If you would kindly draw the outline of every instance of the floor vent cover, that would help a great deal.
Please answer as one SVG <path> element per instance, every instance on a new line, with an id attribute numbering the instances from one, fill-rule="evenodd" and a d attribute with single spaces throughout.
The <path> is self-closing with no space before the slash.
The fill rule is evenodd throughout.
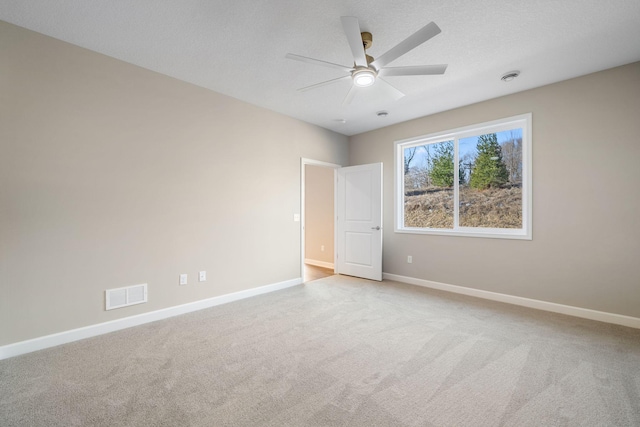
<path id="1" fill-rule="evenodd" d="M 105 305 L 106 305 L 105 309 L 109 310 L 147 302 L 147 284 L 140 284 L 127 287 L 106 290 L 105 293 L 106 298 Z"/>

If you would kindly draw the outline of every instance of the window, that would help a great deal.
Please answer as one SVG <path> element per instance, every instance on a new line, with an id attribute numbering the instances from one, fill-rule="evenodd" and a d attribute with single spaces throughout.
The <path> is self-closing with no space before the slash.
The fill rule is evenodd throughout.
<path id="1" fill-rule="evenodd" d="M 531 114 L 518 116 L 396 142 L 396 232 L 500 238 L 531 239 Z"/>

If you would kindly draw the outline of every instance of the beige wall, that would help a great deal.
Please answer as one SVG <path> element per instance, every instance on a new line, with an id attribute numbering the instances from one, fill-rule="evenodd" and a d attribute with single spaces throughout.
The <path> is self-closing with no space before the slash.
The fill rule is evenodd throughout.
<path id="1" fill-rule="evenodd" d="M 389 273 L 625 315 L 640 317 L 640 101 L 640 62 L 629 65 L 426 117 L 355 136 L 350 139 L 350 164 L 384 162 L 384 206 L 385 224 L 383 270 Z M 533 241 L 398 234 L 393 232 L 394 174 L 394 141 L 528 112 L 533 113 Z M 406 264 L 407 255 L 413 255 L 413 264 Z"/>
<path id="2" fill-rule="evenodd" d="M 305 157 L 345 165 L 348 158 L 346 137 L 2 22 L 0 24 L 0 345 L 300 277 L 300 222 L 293 222 L 293 214 L 300 211 L 300 157 Z M 148 282 L 149 303 L 105 312 L 104 289 Z M 178 274 L 189 273 L 189 285 L 178 287 Z M 197 271 L 208 270 L 209 281 L 197 283 Z"/>
<path id="3" fill-rule="evenodd" d="M 305 259 L 334 264 L 334 169 L 320 166 L 305 165 L 305 181 L 306 185 L 305 198 Z M 324 252 L 320 249 L 324 245 Z"/>

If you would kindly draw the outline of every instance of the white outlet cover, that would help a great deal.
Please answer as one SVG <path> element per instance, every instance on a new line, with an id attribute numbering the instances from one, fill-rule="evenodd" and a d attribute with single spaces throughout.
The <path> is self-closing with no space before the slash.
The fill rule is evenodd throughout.
<path id="1" fill-rule="evenodd" d="M 199 274 L 199 281 L 202 282 L 206 281 L 206 271 L 200 271 Z"/>
<path id="2" fill-rule="evenodd" d="M 300 220 L 300 214 L 294 214 L 294 220 L 295 222 L 299 222 Z"/>
<path id="3" fill-rule="evenodd" d="M 188 282 L 188 275 L 186 274 L 180 274 L 179 279 L 179 284 L 182 285 L 186 285 Z"/>

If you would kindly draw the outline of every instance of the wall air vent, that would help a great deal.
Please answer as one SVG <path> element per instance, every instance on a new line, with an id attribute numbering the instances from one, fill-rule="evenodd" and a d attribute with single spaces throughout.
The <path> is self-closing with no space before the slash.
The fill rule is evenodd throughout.
<path id="1" fill-rule="evenodd" d="M 133 286 L 111 289 L 105 291 L 105 309 L 109 310 L 147 302 L 147 284 L 134 285 Z"/>

